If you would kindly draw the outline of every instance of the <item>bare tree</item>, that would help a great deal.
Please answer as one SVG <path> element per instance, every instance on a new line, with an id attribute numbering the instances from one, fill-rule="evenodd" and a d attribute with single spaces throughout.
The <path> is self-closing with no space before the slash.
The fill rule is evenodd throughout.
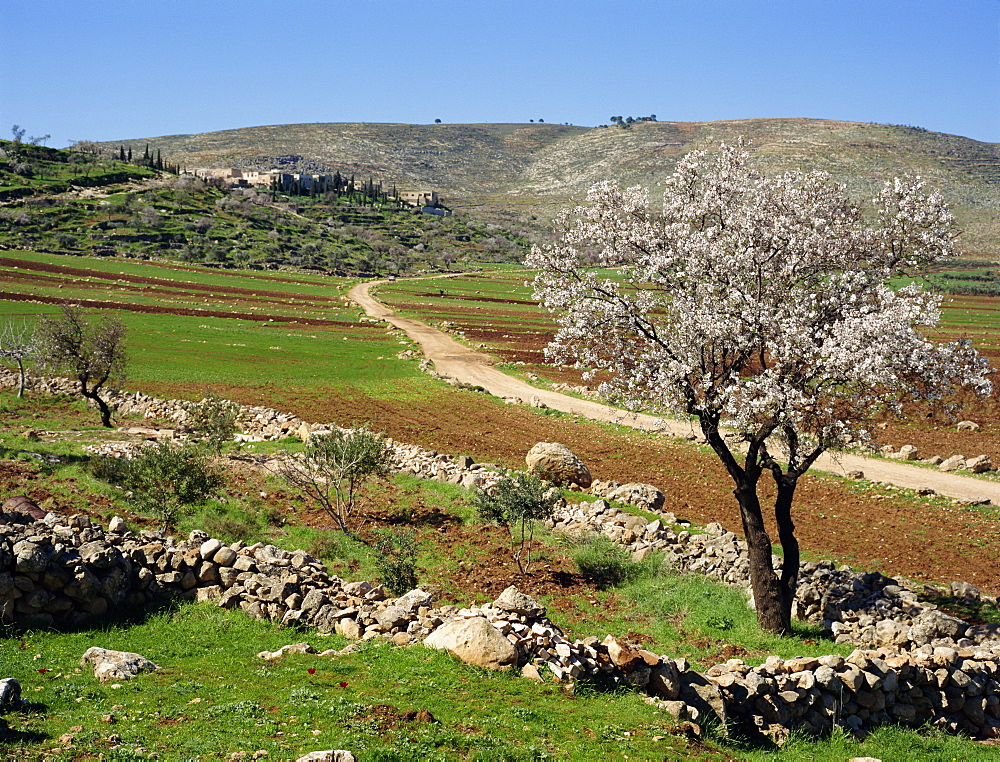
<path id="1" fill-rule="evenodd" d="M 0 358 L 15 362 L 18 368 L 19 378 L 17 398 L 23 397 L 26 385 L 26 367 L 39 353 L 39 340 L 33 331 L 28 327 L 27 322 L 17 325 L 12 321 L 5 323 L 0 333 Z"/>
<path id="2" fill-rule="evenodd" d="M 111 409 L 98 392 L 109 382 L 124 381 L 127 360 L 125 343 L 126 325 L 115 315 L 105 315 L 96 323 L 89 322 L 83 309 L 75 305 L 64 305 L 59 316 L 43 320 L 39 325 L 37 333 L 40 344 L 40 358 L 43 365 L 51 371 L 68 373 L 79 385 L 79 393 L 98 407 L 103 427 L 111 427 Z"/>

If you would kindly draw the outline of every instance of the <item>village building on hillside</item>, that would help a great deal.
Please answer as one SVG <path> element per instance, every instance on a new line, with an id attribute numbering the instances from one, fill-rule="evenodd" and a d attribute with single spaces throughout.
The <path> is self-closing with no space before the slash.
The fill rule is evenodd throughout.
<path id="1" fill-rule="evenodd" d="M 421 190 L 417 191 L 411 191 L 397 192 L 397 198 L 402 202 L 414 207 L 436 207 L 440 206 L 437 192 L 432 190 Z"/>
<path id="2" fill-rule="evenodd" d="M 292 173 L 276 169 L 268 170 L 250 170 L 234 168 L 188 168 L 181 173 L 207 180 L 221 181 L 231 188 L 246 188 L 273 189 L 283 193 L 322 193 L 335 190 L 336 180 L 334 174 Z M 419 208 L 426 213 L 448 214 L 442 207 L 437 191 L 428 189 L 411 191 L 397 191 L 395 196 L 387 195 L 410 207 Z"/>

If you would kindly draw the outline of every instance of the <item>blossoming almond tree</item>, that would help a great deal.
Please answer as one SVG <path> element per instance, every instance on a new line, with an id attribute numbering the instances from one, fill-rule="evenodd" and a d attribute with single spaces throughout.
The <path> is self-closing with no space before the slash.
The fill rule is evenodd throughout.
<path id="1" fill-rule="evenodd" d="M 897 411 L 906 399 L 942 400 L 962 385 L 988 395 L 987 365 L 967 343 L 934 344 L 918 328 L 937 324 L 941 299 L 912 285 L 893 290 L 887 280 L 953 256 L 953 219 L 939 194 L 926 194 L 919 179 L 887 182 L 867 214 L 847 198 L 843 189 L 823 173 L 792 172 L 765 178 L 752 167 L 747 150 L 741 144 L 687 154 L 666 184 L 662 211 L 651 209 L 646 190 L 599 183 L 590 190 L 587 203 L 560 216 L 560 242 L 532 250 L 526 263 L 538 269 L 534 297 L 559 318 L 559 330 L 546 352 L 550 359 L 610 375 L 601 390 L 624 404 L 691 414 L 734 482 L 748 548 L 752 589 L 761 626 L 773 632 L 789 631 L 800 559 L 791 509 L 797 482 L 823 451 L 851 437 L 865 438 L 864 423 L 880 411 Z M 768 472 L 777 486 L 774 513 L 784 561 L 776 572 L 758 491 L 759 480 Z M 723 436 L 727 427 L 738 436 Z"/>

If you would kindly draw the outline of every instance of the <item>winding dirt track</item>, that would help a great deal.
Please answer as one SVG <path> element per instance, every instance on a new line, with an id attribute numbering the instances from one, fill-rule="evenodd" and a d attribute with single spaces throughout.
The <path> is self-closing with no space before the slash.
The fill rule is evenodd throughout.
<path id="1" fill-rule="evenodd" d="M 515 397 L 525 400 L 536 398 L 551 408 L 595 420 L 623 424 L 684 438 L 693 432 L 691 424 L 622 410 L 601 404 L 534 387 L 520 380 L 507 375 L 493 367 L 494 358 L 466 347 L 446 334 L 420 321 L 400 316 L 371 296 L 369 289 L 386 281 L 380 280 L 357 284 L 347 295 L 371 317 L 384 320 L 402 330 L 420 346 L 425 357 L 433 362 L 437 373 L 461 382 L 483 387 L 492 395 L 500 397 Z M 816 469 L 839 475 L 854 470 L 863 471 L 867 479 L 885 482 L 912 489 L 929 488 L 943 495 L 964 500 L 990 499 L 993 504 L 1000 505 L 1000 483 L 917 467 L 909 464 L 839 453 L 835 455 L 825 454 L 816 462 Z"/>

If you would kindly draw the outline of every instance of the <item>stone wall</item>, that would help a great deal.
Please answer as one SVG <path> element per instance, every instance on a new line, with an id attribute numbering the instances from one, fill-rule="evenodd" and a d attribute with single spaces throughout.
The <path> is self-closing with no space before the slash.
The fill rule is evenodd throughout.
<path id="1" fill-rule="evenodd" d="M 756 668 L 735 659 L 701 673 L 690 669 L 685 660 L 657 654 L 611 637 L 568 640 L 536 602 L 510 589 L 490 605 L 434 607 L 431 596 L 419 589 L 393 600 L 382 587 L 366 582 L 348 582 L 328 574 L 320 562 L 303 551 L 288 552 L 270 545 L 224 544 L 198 531 L 182 542 L 147 530 L 136 536 L 114 518 L 106 531 L 83 516 L 47 515 L 41 520 L 15 510 L 0 517 L 0 614 L 4 622 L 34 627 L 77 626 L 112 612 L 130 612 L 150 602 L 178 597 L 209 601 L 290 627 L 337 633 L 353 639 L 388 638 L 400 646 L 421 641 L 446 623 L 483 618 L 513 646 L 516 660 L 528 676 L 546 672 L 563 681 L 596 676 L 645 690 L 650 700 L 683 720 L 728 724 L 780 740 L 794 727 L 821 734 L 837 724 L 858 733 L 888 722 L 920 725 L 928 721 L 952 732 L 964 732 L 976 737 L 995 737 L 1000 729 L 1000 643 L 984 631 L 970 637 L 972 629 L 954 619 L 952 631 L 914 648 L 911 639 L 899 645 L 857 650 L 850 655 L 782 660 L 774 656 Z M 726 535 L 692 535 L 677 543 L 683 547 L 715 553 Z M 868 601 L 886 601 L 895 593 L 869 585 Z M 861 589 L 852 596 L 826 599 L 828 614 L 839 600 L 851 610 Z M 653 527 L 648 537 L 663 532 L 651 542 L 669 542 L 668 531 Z M 694 561 L 705 556 L 692 553 L 678 557 Z"/>
<path id="2" fill-rule="evenodd" d="M 270 545 L 224 544 L 198 531 L 182 542 L 151 531 L 133 535 L 117 517 L 104 530 L 83 516 L 36 518 L 13 507 L 0 516 L 0 616 L 3 622 L 31 626 L 77 626 L 92 618 L 174 597 L 207 600 L 288 626 L 336 632 L 352 639 L 389 638 L 401 645 L 420 641 L 448 622 L 483 619 L 511 644 L 526 675 L 548 672 L 561 681 L 593 676 L 633 685 L 673 715 L 694 723 L 717 722 L 781 740 L 794 727 L 821 734 L 836 725 L 859 733 L 888 722 L 916 725 L 927 723 L 977 737 L 998 737 L 1000 714 L 1000 626 L 971 626 L 918 599 L 913 584 L 824 562 L 801 564 L 796 617 L 820 623 L 839 642 L 860 646 L 851 655 L 783 660 L 773 656 L 756 668 L 734 659 L 699 674 L 683 660 L 653 653 L 610 636 L 569 641 L 537 605 L 513 605 L 502 596 L 488 606 L 435 608 L 430 596 L 419 589 L 392 600 L 380 586 L 330 576 L 319 561 L 303 551 L 288 552 Z M 745 542 L 716 523 L 696 531 L 665 511 L 651 521 L 617 509 L 600 499 L 561 507 L 551 524 L 555 530 L 576 534 L 602 534 L 631 551 L 636 560 L 661 552 L 674 567 L 745 588 L 749 584 Z M 492 484 L 497 474 L 488 467 L 394 442 L 397 470 L 468 486 Z M 240 416 L 244 439 L 275 439 L 294 434 L 304 437 L 326 428 L 268 408 L 244 406 Z M 122 411 L 176 422 L 179 437 L 191 402 L 157 400 L 141 394 L 115 394 L 112 401 Z M 949 593 L 997 604 L 968 584 L 955 582 Z M 67 391 L 62 380 L 46 380 L 36 386 L 51 392 Z"/>

